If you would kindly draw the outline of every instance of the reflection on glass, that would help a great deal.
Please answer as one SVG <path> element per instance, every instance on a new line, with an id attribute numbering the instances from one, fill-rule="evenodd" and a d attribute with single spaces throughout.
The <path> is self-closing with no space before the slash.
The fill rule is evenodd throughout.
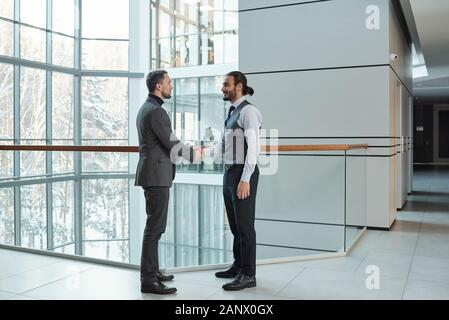
<path id="1" fill-rule="evenodd" d="M 74 35 L 74 16 L 75 8 L 73 0 L 57 0 L 52 2 L 53 8 L 53 15 L 52 30 L 63 33 L 69 35 Z"/>
<path id="2" fill-rule="evenodd" d="M 201 230 L 199 235 L 201 248 L 208 248 L 213 250 L 201 250 L 200 252 L 201 264 L 211 264 L 222 263 L 228 261 L 229 252 L 232 250 L 232 239 L 226 237 L 225 230 L 227 229 L 225 215 L 223 197 L 223 190 L 221 186 L 200 186 L 200 197 L 201 201 L 200 206 L 200 212 Z"/>
<path id="3" fill-rule="evenodd" d="M 176 66 L 187 66 L 198 65 L 199 54 L 198 51 L 198 43 L 199 39 L 198 35 L 187 35 L 181 36 L 176 38 Z"/>
<path id="4" fill-rule="evenodd" d="M 74 64 L 74 39 L 70 37 L 62 36 L 57 34 L 53 34 L 52 37 L 53 44 L 52 51 L 52 64 L 73 68 Z"/>
<path id="5" fill-rule="evenodd" d="M 170 38 L 164 38 L 157 41 L 154 41 L 153 49 L 156 54 L 158 58 L 156 63 L 158 63 L 159 64 L 161 68 L 168 68 L 172 66 L 172 51 L 171 53 L 172 39 Z"/>
<path id="6" fill-rule="evenodd" d="M 54 252 L 65 254 L 75 255 L 75 245 L 73 244 L 69 244 L 71 245 L 68 245 L 60 247 L 54 249 Z"/>
<path id="7" fill-rule="evenodd" d="M 83 77 L 82 82 L 82 139 L 128 139 L 128 78 L 113 78 Z"/>
<path id="8" fill-rule="evenodd" d="M 94 1 L 83 1 L 82 12 L 82 37 L 87 38 L 98 38 L 121 39 L 129 39 L 129 0 L 96 0 Z"/>
<path id="9" fill-rule="evenodd" d="M 184 141 L 194 141 L 199 140 L 198 129 L 199 98 L 198 97 L 198 78 L 188 78 L 184 79 L 176 79 L 176 98 L 177 124 L 180 123 L 182 127 L 176 126 L 176 134 L 178 138 Z"/>
<path id="10" fill-rule="evenodd" d="M 45 32 L 38 29 L 28 27 L 24 26 L 20 26 L 20 57 L 23 59 L 32 60 L 40 62 L 46 62 L 46 36 Z"/>
<path id="11" fill-rule="evenodd" d="M 0 0 L 0 17 L 8 18 L 9 19 L 13 19 L 14 17 L 14 0 Z"/>
<path id="12" fill-rule="evenodd" d="M 83 40 L 83 48 L 82 63 L 84 69 L 93 70 L 128 70 L 128 53 L 129 41 L 107 41 L 103 40 L 99 41 L 95 40 Z"/>
<path id="13" fill-rule="evenodd" d="M 75 222 L 74 207 L 74 181 L 65 181 L 63 182 L 57 182 L 52 184 L 53 197 L 53 201 L 52 205 L 54 246 L 60 246 L 75 241 L 75 233 L 74 226 Z"/>
<path id="14" fill-rule="evenodd" d="M 46 191 L 45 184 L 40 184 L 38 185 L 20 186 L 21 192 L 21 241 L 22 241 L 21 245 L 25 247 L 39 249 L 47 249 L 46 224 Z"/>
<path id="15" fill-rule="evenodd" d="M 13 188 L 0 188 L 0 244 L 10 245 L 14 245 L 14 192 Z"/>
<path id="16" fill-rule="evenodd" d="M 152 64 L 153 68 L 160 68 L 213 64 L 233 63 L 237 62 L 237 44 L 234 37 L 225 37 L 224 34 L 237 35 L 238 27 L 238 2 L 234 0 L 219 1 L 207 0 L 199 1 L 176 1 L 176 8 L 169 5 L 170 9 L 166 9 L 162 4 L 158 8 L 157 3 L 153 0 L 151 10 L 153 27 L 152 32 Z"/>
<path id="17" fill-rule="evenodd" d="M 11 56 L 13 56 L 13 23 L 0 20 L 0 55 Z"/>
<path id="18" fill-rule="evenodd" d="M 226 263 L 232 260 L 232 243 L 233 239 L 230 233 L 225 216 L 221 186 L 175 184 L 170 199 L 166 233 L 161 238 L 159 251 L 160 263 L 162 267 L 177 267 L 210 264 Z"/>
<path id="19" fill-rule="evenodd" d="M 199 210 L 198 195 L 199 189 L 197 185 L 191 185 L 177 184 L 175 187 L 175 205 L 174 203 L 175 217 L 176 243 L 186 246 L 191 246 L 195 248 L 199 246 L 198 214 Z M 198 250 L 190 250 L 184 247 L 175 247 L 176 255 L 176 262 L 178 266 L 194 265 L 198 263 Z"/>
<path id="20" fill-rule="evenodd" d="M 46 26 L 46 0 L 20 0 L 20 18 L 21 22 L 29 24 L 35 26 L 43 28 L 47 27 Z"/>

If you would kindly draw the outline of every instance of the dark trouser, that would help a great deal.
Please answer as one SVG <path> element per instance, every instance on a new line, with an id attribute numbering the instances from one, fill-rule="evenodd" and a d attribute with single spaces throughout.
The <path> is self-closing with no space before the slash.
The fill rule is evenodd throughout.
<path id="1" fill-rule="evenodd" d="M 256 234 L 254 226 L 255 218 L 256 196 L 258 184 L 259 172 L 257 165 L 250 179 L 250 195 L 248 198 L 241 200 L 237 198 L 237 187 L 240 181 L 244 165 L 234 165 L 226 170 L 224 177 L 223 188 L 224 199 L 229 223 L 234 239 L 233 247 L 234 261 L 234 265 L 238 268 L 240 268 L 242 273 L 247 276 L 255 276 L 256 270 Z"/>
<path id="2" fill-rule="evenodd" d="M 146 201 L 146 211 L 147 215 L 146 226 L 144 232 L 141 259 L 141 281 L 150 282 L 157 281 L 156 274 L 159 270 L 158 251 L 158 242 L 162 235 L 166 229 L 167 218 L 169 198 L 169 187 L 143 187 Z"/>

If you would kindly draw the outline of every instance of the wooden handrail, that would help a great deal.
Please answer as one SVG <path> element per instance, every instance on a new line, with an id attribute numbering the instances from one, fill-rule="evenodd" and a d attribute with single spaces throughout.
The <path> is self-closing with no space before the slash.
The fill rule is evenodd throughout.
<path id="1" fill-rule="evenodd" d="M 136 146 L 82 146 L 60 145 L 0 145 L 0 151 L 47 151 L 70 152 L 74 152 L 78 151 L 83 152 L 103 152 L 126 153 L 134 153 L 139 152 L 139 148 Z M 335 144 L 333 145 L 263 145 L 261 149 L 264 152 L 287 152 L 310 151 L 345 151 L 359 149 L 367 149 L 369 145 L 363 144 Z"/>
<path id="2" fill-rule="evenodd" d="M 310 151 L 345 151 L 359 149 L 367 149 L 369 145 L 365 144 L 352 144 L 354 145 L 346 144 L 335 144 L 331 145 L 290 145 L 268 146 L 269 145 L 262 146 L 262 150 L 266 152 L 275 152 L 273 151 L 282 152 L 287 152 Z"/>

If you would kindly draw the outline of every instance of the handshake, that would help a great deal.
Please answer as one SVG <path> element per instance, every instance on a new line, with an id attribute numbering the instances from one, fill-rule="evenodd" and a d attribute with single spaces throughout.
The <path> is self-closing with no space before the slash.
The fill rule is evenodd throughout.
<path id="1" fill-rule="evenodd" d="M 193 158 L 193 162 L 194 164 L 198 164 L 201 163 L 206 156 L 206 153 L 207 147 L 203 146 L 201 147 L 193 147 L 193 151 L 194 153 Z"/>

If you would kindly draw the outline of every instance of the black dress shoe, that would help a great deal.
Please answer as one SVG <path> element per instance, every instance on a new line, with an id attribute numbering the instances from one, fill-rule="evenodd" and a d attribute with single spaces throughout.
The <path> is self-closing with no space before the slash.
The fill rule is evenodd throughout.
<path id="1" fill-rule="evenodd" d="M 170 288 L 166 286 L 161 282 L 159 280 L 157 281 L 152 283 L 146 284 L 142 284 L 141 287 L 141 292 L 146 293 L 160 294 L 162 295 L 175 293 L 178 290 L 175 288 Z"/>
<path id="2" fill-rule="evenodd" d="M 166 275 L 162 274 L 159 270 L 156 274 L 158 280 L 161 281 L 170 281 L 174 279 L 174 276 L 172 275 Z"/>
<path id="3" fill-rule="evenodd" d="M 239 269 L 233 265 L 228 270 L 219 272 L 216 272 L 215 275 L 218 278 L 236 278 L 239 273 Z"/>
<path id="4" fill-rule="evenodd" d="M 222 286 L 223 289 L 229 291 L 234 291 L 241 290 L 247 288 L 255 287 L 256 285 L 256 280 L 255 276 L 246 276 L 242 274 L 239 274 L 233 281 Z"/>

